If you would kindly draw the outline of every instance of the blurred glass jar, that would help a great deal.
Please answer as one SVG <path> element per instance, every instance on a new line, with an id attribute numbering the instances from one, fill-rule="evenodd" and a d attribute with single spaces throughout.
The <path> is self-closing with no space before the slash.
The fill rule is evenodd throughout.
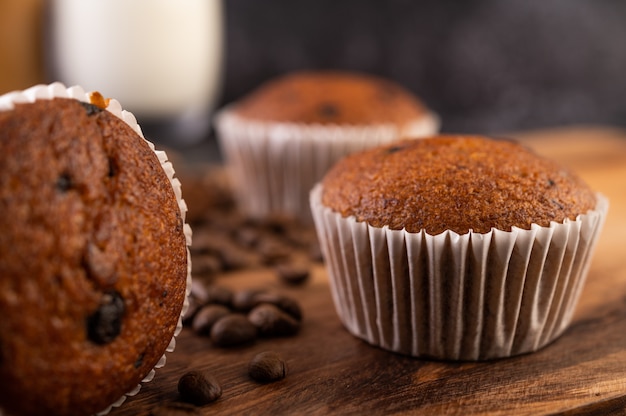
<path id="1" fill-rule="evenodd" d="M 220 93 L 223 57 L 223 21 L 221 0 L 50 0 L 47 13 L 48 76 L 67 85 L 80 85 L 87 90 L 98 90 L 105 96 L 116 98 L 126 108 L 135 114 L 147 138 L 155 142 L 173 146 L 182 146 L 198 142 L 208 136 L 211 114 Z"/>

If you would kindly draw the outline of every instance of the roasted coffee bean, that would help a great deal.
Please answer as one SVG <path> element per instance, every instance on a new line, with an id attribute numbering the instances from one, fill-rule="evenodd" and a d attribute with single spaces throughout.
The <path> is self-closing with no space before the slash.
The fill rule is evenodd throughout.
<path id="1" fill-rule="evenodd" d="M 239 314 L 231 314 L 221 318 L 214 323 L 211 329 L 210 336 L 212 342 L 217 346 L 224 347 L 236 346 L 251 343 L 257 336 L 257 328 L 249 321 L 245 315 Z"/>
<path id="2" fill-rule="evenodd" d="M 283 359 L 275 352 L 268 351 L 266 352 L 262 352 L 253 357 L 248 366 L 248 373 L 251 378 L 257 381 L 266 383 L 284 379 L 287 373 L 287 366 Z"/>
<path id="3" fill-rule="evenodd" d="M 178 391 L 182 400 L 195 405 L 200 406 L 213 402 L 223 395 L 221 386 L 215 377 L 206 372 L 194 371 L 189 371 L 180 378 L 178 384 Z"/>
<path id="4" fill-rule="evenodd" d="M 182 321 L 185 326 L 187 326 L 191 324 L 197 313 L 203 305 L 200 301 L 192 296 L 188 296 L 189 305 L 185 313 L 182 318 Z"/>
<path id="5" fill-rule="evenodd" d="M 157 406 L 151 409 L 149 415 L 152 416 L 201 416 L 202 414 L 199 408 L 191 404 L 178 402 L 172 402 L 170 403 L 164 403 Z"/>
<path id="6" fill-rule="evenodd" d="M 271 265 L 289 258 L 294 252 L 283 242 L 275 238 L 266 238 L 259 242 L 256 250 L 260 254 L 262 263 L 266 265 Z"/>
<path id="7" fill-rule="evenodd" d="M 244 289 L 234 293 L 232 299 L 232 305 L 233 309 L 243 312 L 247 312 L 260 302 L 256 299 L 260 294 L 265 293 L 265 291 L 258 289 Z"/>
<path id="8" fill-rule="evenodd" d="M 193 253 L 192 258 L 193 270 L 194 276 L 214 275 L 217 274 L 223 270 L 223 265 L 221 261 L 217 256 L 212 254 Z"/>
<path id="9" fill-rule="evenodd" d="M 252 248 L 256 246 L 262 237 L 261 236 L 261 232 L 257 229 L 250 226 L 246 226 L 242 228 L 235 231 L 234 237 L 236 242 L 242 246 L 246 248 Z"/>
<path id="10" fill-rule="evenodd" d="M 274 293 L 263 292 L 256 295 L 253 299 L 254 300 L 253 304 L 256 306 L 262 303 L 267 303 L 272 304 L 276 306 L 285 312 L 298 321 L 302 321 L 302 312 L 300 306 L 297 301 L 292 298 L 278 294 Z"/>
<path id="11" fill-rule="evenodd" d="M 112 341 L 120 334 L 121 330 L 122 320 L 125 310 L 124 300 L 118 292 L 112 291 L 104 294 L 99 307 L 95 312 L 86 319 L 87 333 L 88 338 L 93 342 L 101 345 L 106 344 Z"/>
<path id="12" fill-rule="evenodd" d="M 248 320 L 257 328 L 260 335 L 265 337 L 288 336 L 293 335 L 298 332 L 300 325 L 298 321 L 273 304 L 263 303 L 252 309 L 248 315 Z"/>
<path id="13" fill-rule="evenodd" d="M 210 335 L 212 326 L 221 318 L 231 313 L 230 309 L 225 306 L 217 304 L 209 304 L 202 307 L 196 314 L 192 322 L 192 328 L 197 335 Z"/>
<path id="14" fill-rule="evenodd" d="M 310 270 L 308 266 L 303 264 L 285 263 L 284 264 L 280 264 L 275 267 L 275 271 L 280 281 L 286 284 L 295 286 L 304 284 L 310 277 Z"/>
<path id="15" fill-rule="evenodd" d="M 225 287 L 216 285 L 210 285 L 206 287 L 207 296 L 206 303 L 218 304 L 226 306 L 232 306 L 233 293 L 231 290 Z"/>

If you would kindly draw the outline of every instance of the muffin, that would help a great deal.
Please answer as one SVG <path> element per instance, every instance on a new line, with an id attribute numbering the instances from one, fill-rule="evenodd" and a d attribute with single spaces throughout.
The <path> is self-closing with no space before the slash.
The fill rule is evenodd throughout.
<path id="1" fill-rule="evenodd" d="M 567 327 L 582 289 L 593 249 L 608 210 L 608 201 L 572 173 L 515 142 L 475 136 L 437 136 L 420 140 L 401 141 L 354 154 L 339 161 L 311 191 L 311 207 L 328 270 L 335 307 L 342 322 L 352 334 L 382 348 L 411 356 L 451 360 L 482 360 L 512 356 L 537 350 L 556 339 Z"/>
<path id="2" fill-rule="evenodd" d="M 438 129 L 438 118 L 415 96 L 392 81 L 365 74 L 335 71 L 303 71 L 289 74 L 269 81 L 239 101 L 221 110 L 215 118 L 217 137 L 232 178 L 236 198 L 243 213 L 254 219 L 277 215 L 291 217 L 309 224 L 312 220 L 307 196 L 312 187 L 337 160 L 350 153 L 396 140 L 402 136 L 418 137 L 434 134 Z"/>
<path id="3" fill-rule="evenodd" d="M 0 406 L 9 414 L 32 415 L 63 415 L 105 413 L 139 390 L 139 384 L 153 379 L 154 369 L 165 365 L 165 352 L 173 352 L 191 281 L 188 245 L 191 241 L 191 230 L 185 223 L 186 206 L 181 196 L 181 187 L 165 154 L 144 139 L 132 114 L 122 110 L 117 100 L 106 100 L 97 93 L 86 94 L 79 86 L 68 89 L 56 82 L 0 97 L 0 224 L 0 377 L 3 387 L 0 391 Z"/>

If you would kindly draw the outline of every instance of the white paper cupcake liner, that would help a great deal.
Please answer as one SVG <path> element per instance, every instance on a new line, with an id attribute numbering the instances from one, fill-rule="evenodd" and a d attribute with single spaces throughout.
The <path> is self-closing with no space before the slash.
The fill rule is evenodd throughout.
<path id="1" fill-rule="evenodd" d="M 215 120 L 218 141 L 233 181 L 235 196 L 241 211 L 253 218 L 262 218 L 274 214 L 281 214 L 296 218 L 306 223 L 312 222 L 309 204 L 309 192 L 335 162 L 351 153 L 394 141 L 404 136 L 417 138 L 435 134 L 439 128 L 439 118 L 429 113 L 409 124 L 401 132 L 396 125 L 388 124 L 360 126 L 285 123 L 254 121 L 239 116 L 228 106 L 217 114 Z"/>
<path id="2" fill-rule="evenodd" d="M 462 235 L 449 231 L 436 235 L 373 227 L 364 222 L 357 222 L 354 216 L 345 218 L 321 203 L 322 187 L 319 183 L 311 192 L 311 207 L 329 275 L 331 291 L 336 310 L 344 326 L 354 335 L 384 349 L 412 356 L 451 360 L 482 360 L 512 356 L 534 351 L 553 341 L 567 328 L 582 290 L 593 250 L 608 211 L 608 200 L 599 194 L 596 209 L 576 218 L 544 227 L 533 224 L 530 230 L 515 228 L 508 232 L 494 229 L 485 234 L 471 232 Z"/>
<path id="3" fill-rule="evenodd" d="M 187 274 L 185 299 L 174 334 L 167 348 L 166 353 L 174 352 L 176 342 L 175 338 L 183 329 L 182 319 L 189 306 L 188 296 L 191 290 L 191 258 L 189 248 L 192 238 L 192 231 L 189 225 L 185 222 L 187 206 L 182 196 L 181 185 L 180 181 L 174 177 L 175 173 L 172 163 L 168 161 L 166 153 L 155 149 L 154 144 L 144 138 L 141 129 L 132 113 L 123 109 L 119 102 L 113 99 L 108 99 L 106 110 L 110 112 L 128 124 L 149 146 L 151 150 L 155 152 L 161 165 L 171 184 L 177 200 L 184 226 L 183 230 L 186 238 L 187 250 Z M 86 92 L 79 86 L 67 87 L 61 83 L 57 82 L 47 85 L 37 85 L 25 90 L 12 92 L 0 96 L 0 111 L 8 111 L 13 109 L 16 103 L 31 103 L 37 100 L 59 98 L 71 98 L 88 103 L 92 103 L 92 93 Z M 97 415 L 104 415 L 110 412 L 112 408 L 118 407 L 125 401 L 127 397 L 136 395 L 141 387 L 141 383 L 152 381 L 156 369 L 163 367 L 166 362 L 165 352 L 156 365 L 142 380 L 137 386 L 102 411 Z"/>

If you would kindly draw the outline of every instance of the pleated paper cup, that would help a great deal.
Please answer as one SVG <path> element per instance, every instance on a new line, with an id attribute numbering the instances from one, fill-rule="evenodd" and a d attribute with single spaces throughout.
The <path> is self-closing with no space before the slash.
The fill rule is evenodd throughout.
<path id="1" fill-rule="evenodd" d="M 311 207 L 329 275 L 332 296 L 338 316 L 349 332 L 375 346 L 406 355 L 447 360 L 485 360 L 512 356 L 535 351 L 552 342 L 562 334 L 570 322 L 586 278 L 592 253 L 608 210 L 608 200 L 598 193 L 596 209 L 576 218 L 544 227 L 534 224 L 527 230 L 513 227 L 510 232 L 493 229 L 489 232 L 460 234 L 450 231 L 435 235 L 374 227 L 364 222 L 357 222 L 355 216 L 343 217 L 321 203 L 322 185 L 318 183 L 311 193 Z"/>
<path id="2" fill-rule="evenodd" d="M 99 416 L 108 414 L 113 408 L 118 407 L 129 397 L 137 394 L 143 383 L 151 382 L 155 374 L 155 370 L 163 367 L 166 363 L 166 354 L 174 351 L 176 344 L 176 338 L 183 328 L 182 319 L 189 306 L 188 298 L 191 290 L 191 258 L 189 250 L 192 237 L 192 231 L 189 225 L 185 222 L 187 206 L 182 196 L 181 183 L 175 176 L 175 171 L 165 152 L 156 149 L 153 143 L 145 139 L 141 129 L 134 116 L 131 112 L 124 110 L 118 101 L 114 99 L 107 99 L 105 109 L 122 120 L 134 130 L 148 145 L 158 158 L 160 164 L 171 184 L 180 210 L 187 247 L 187 273 L 185 298 L 174 333 L 165 351 L 157 363 L 144 377 L 139 384 L 98 413 Z M 36 85 L 25 90 L 8 93 L 0 96 L 0 111 L 9 111 L 13 109 L 15 104 L 30 103 L 40 100 L 48 100 L 56 98 L 69 98 L 88 103 L 93 103 L 94 93 L 87 92 L 80 86 L 66 87 L 63 83 L 56 82 L 48 85 Z M 111 382 L 115 382 L 114 374 Z M 0 416 L 2 416 L 2 409 L 0 409 Z"/>
<path id="3" fill-rule="evenodd" d="M 259 219 L 274 215 L 282 215 L 300 220 L 304 223 L 312 223 L 312 218 L 309 205 L 309 192 L 335 162 L 348 154 L 394 141 L 401 137 L 418 138 L 435 134 L 439 128 L 439 119 L 430 112 L 410 123 L 402 130 L 392 124 L 368 125 L 335 125 L 286 123 L 251 120 L 237 115 L 233 108 L 227 107 L 217 114 L 215 120 L 218 141 L 233 182 L 235 197 L 241 211 L 249 217 Z"/>

